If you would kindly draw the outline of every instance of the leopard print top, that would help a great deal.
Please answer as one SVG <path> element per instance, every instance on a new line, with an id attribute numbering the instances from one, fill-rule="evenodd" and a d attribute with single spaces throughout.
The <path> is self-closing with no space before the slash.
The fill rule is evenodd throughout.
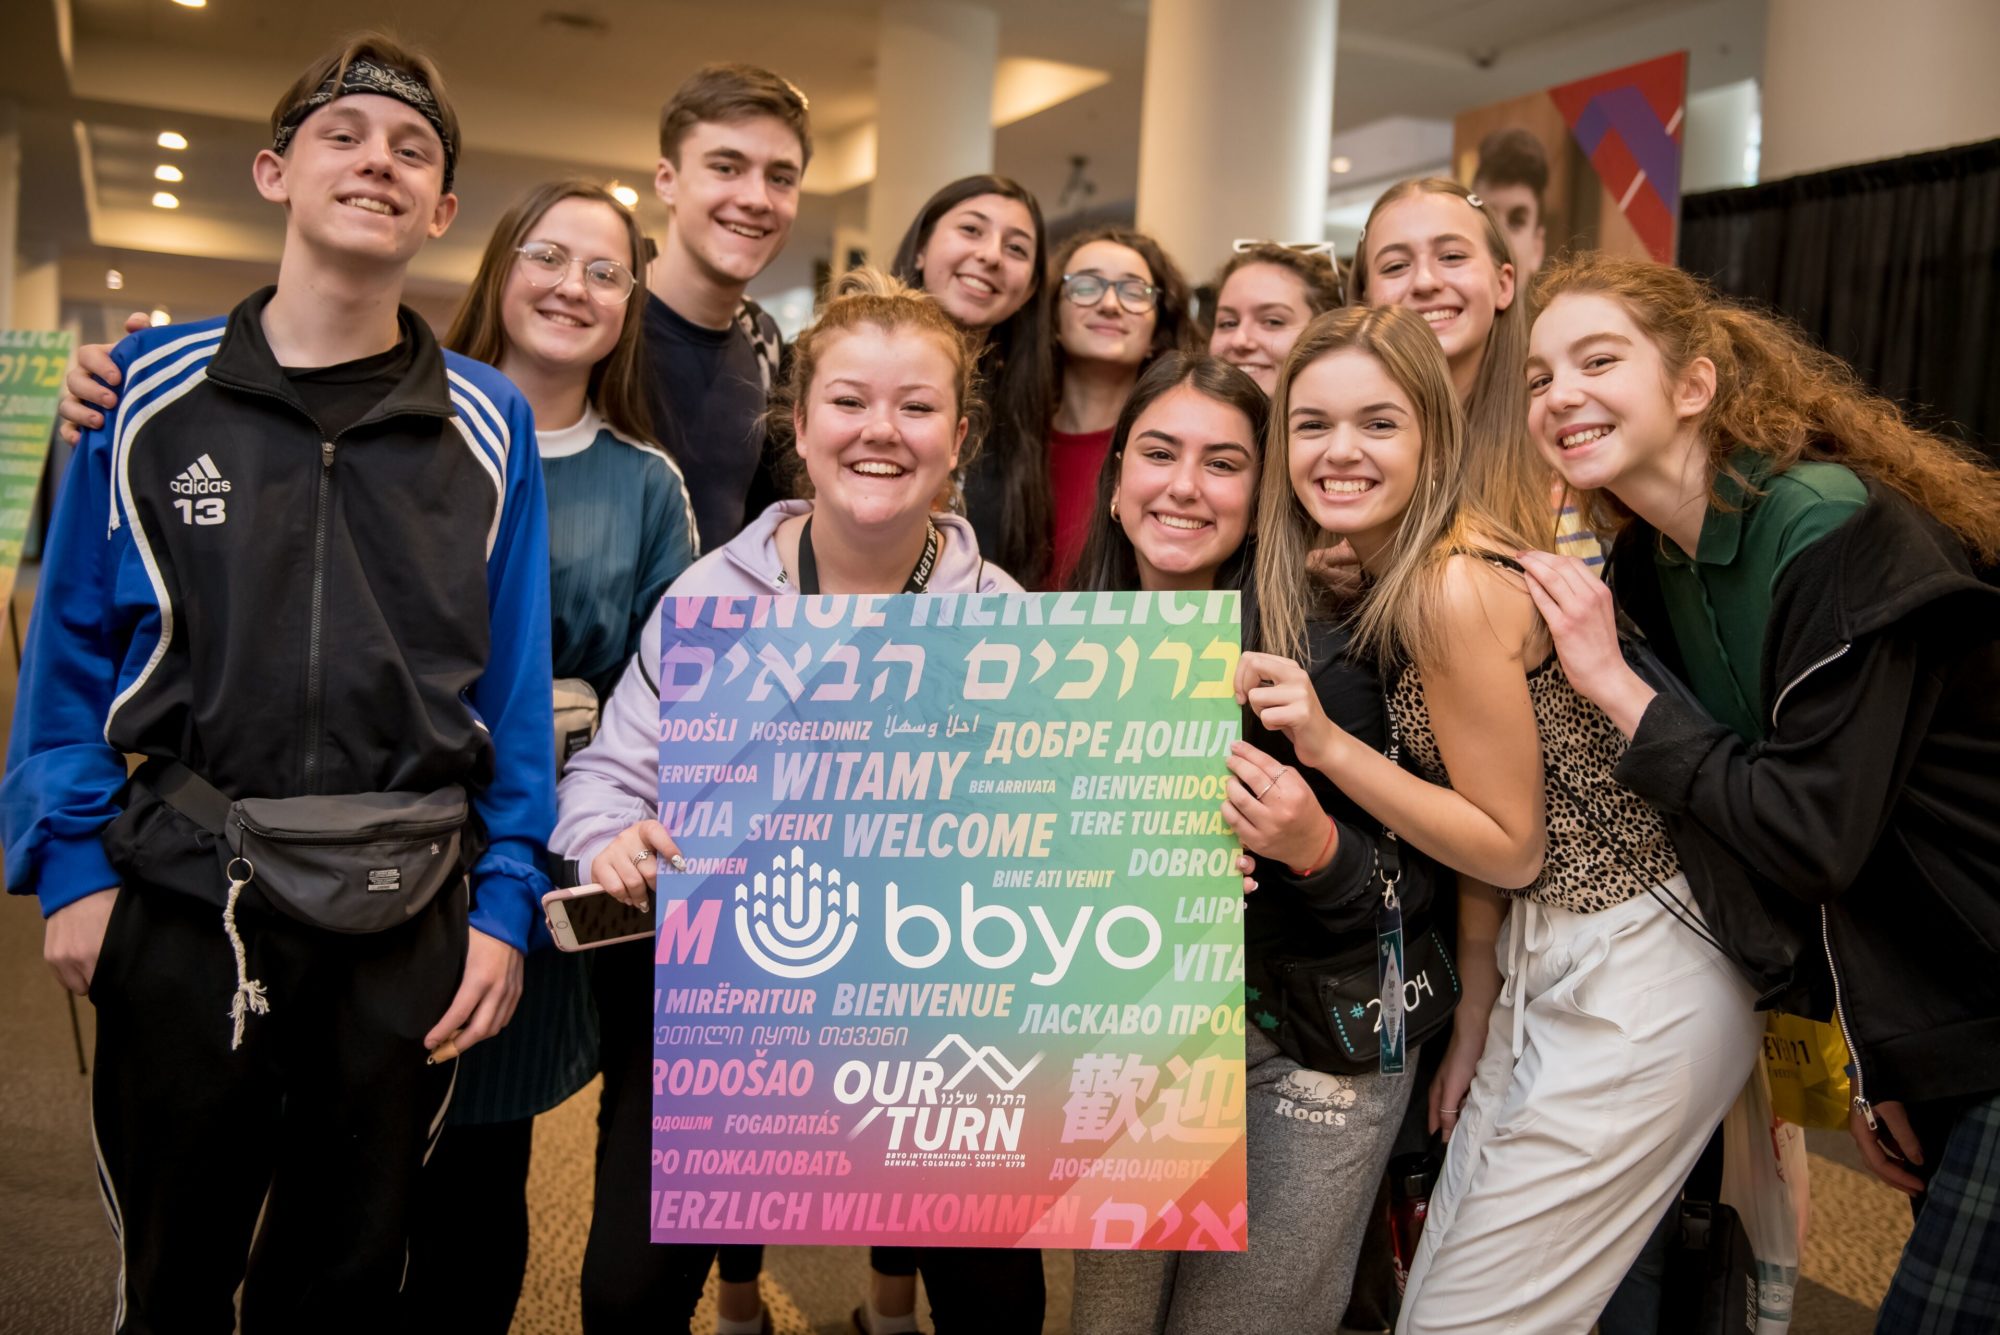
<path id="1" fill-rule="evenodd" d="M 1530 886 L 1502 892 L 1583 914 L 1615 907 L 1678 874 L 1678 858 L 1657 813 L 1640 798 L 1615 782 L 1610 775 L 1628 743 L 1602 711 L 1574 690 L 1553 654 L 1526 678 L 1541 741 L 1544 768 L 1547 844 L 1543 870 Z M 1409 666 L 1399 675 L 1388 700 L 1404 747 L 1427 779 L 1449 785 L 1433 734 L 1418 670 Z"/>

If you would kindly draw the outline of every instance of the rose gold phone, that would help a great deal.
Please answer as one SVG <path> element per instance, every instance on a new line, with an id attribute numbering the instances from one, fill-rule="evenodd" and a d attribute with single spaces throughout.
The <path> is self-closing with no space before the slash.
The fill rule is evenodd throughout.
<path id="1" fill-rule="evenodd" d="M 577 887 L 555 890 L 543 896 L 542 902 L 548 927 L 558 949 L 571 952 L 652 937 L 656 931 L 652 910 L 634 909 L 607 893 L 598 884 L 585 884 Z"/>

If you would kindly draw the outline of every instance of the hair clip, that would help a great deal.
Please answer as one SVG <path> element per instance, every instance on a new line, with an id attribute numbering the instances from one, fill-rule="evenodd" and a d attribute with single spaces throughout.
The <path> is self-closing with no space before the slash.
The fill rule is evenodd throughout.
<path id="1" fill-rule="evenodd" d="M 1476 208 L 1485 208 L 1484 202 L 1477 193 L 1468 191 L 1464 197 L 1469 204 Z"/>

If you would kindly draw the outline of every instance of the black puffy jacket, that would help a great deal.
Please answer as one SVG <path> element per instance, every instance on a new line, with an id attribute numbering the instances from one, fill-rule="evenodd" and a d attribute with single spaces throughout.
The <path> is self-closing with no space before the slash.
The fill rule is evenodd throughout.
<path id="1" fill-rule="evenodd" d="M 2000 1090 L 2000 591 L 1979 580 L 1955 537 L 1899 494 L 1870 483 L 1868 504 L 1844 525 L 1796 556 L 1776 582 L 1763 655 L 1761 701 L 1769 717 L 1769 737 L 1752 743 L 1665 693 L 1651 703 L 1614 777 L 1669 815 L 1677 845 L 1699 842 L 1698 856 L 1729 859 L 1812 908 L 1856 1068 L 1855 1100 L 1924 1101 Z M 1671 661 L 1673 634 L 1650 576 L 1652 530 L 1637 525 L 1622 536 L 1614 563 L 1620 600 Z"/>

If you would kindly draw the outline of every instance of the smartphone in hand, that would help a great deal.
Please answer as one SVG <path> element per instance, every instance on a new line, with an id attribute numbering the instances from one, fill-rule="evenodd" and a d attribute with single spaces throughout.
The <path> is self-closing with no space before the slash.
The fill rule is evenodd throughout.
<path id="1" fill-rule="evenodd" d="M 597 884 L 586 884 L 577 887 L 555 890 L 543 896 L 542 902 L 548 927 L 558 949 L 570 952 L 652 937 L 656 931 L 652 909 L 635 909 L 607 893 Z"/>

